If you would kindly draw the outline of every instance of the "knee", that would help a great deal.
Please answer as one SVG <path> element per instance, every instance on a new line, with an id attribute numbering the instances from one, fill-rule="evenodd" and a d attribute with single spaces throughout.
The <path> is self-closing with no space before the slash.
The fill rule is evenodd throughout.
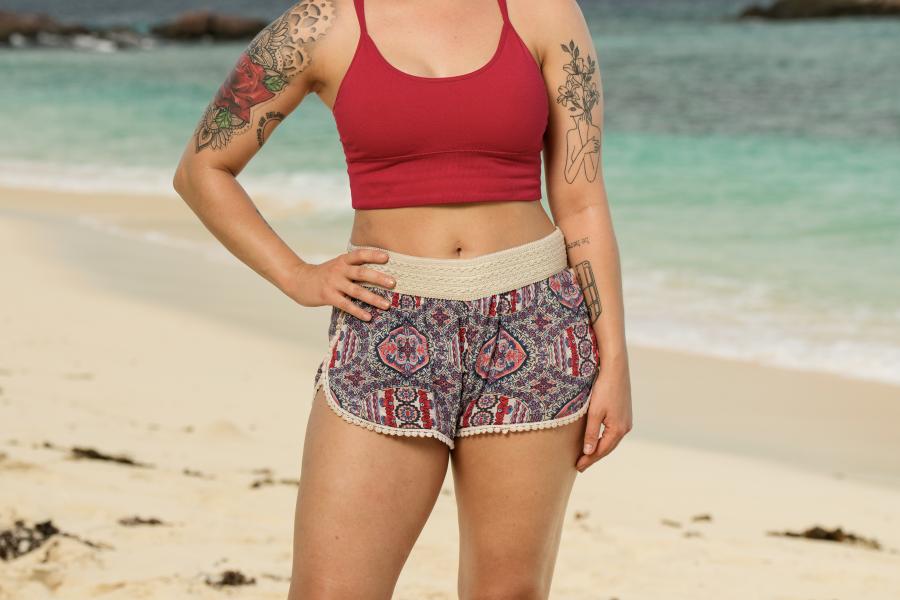
<path id="1" fill-rule="evenodd" d="M 501 577 L 489 582 L 478 583 L 468 586 L 468 590 L 460 591 L 460 600 L 546 600 L 549 596 L 549 590 L 547 586 L 532 578 L 513 579 Z"/>
<path id="2" fill-rule="evenodd" d="M 350 598 L 364 600 L 390 600 L 392 593 L 387 590 L 380 591 L 371 586 L 363 586 L 345 585 L 338 582 L 316 581 L 299 582 L 295 580 L 291 584 L 288 594 L 287 600 L 346 600 Z"/>

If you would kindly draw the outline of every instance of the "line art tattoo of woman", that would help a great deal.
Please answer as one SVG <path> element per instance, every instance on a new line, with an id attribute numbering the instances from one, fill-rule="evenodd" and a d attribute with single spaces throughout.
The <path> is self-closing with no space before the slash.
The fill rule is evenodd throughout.
<path id="1" fill-rule="evenodd" d="M 571 39 L 569 45 L 561 44 L 562 50 L 570 55 L 570 60 L 563 68 L 566 74 L 565 84 L 559 87 L 556 102 L 569 109 L 573 123 L 566 135 L 566 145 L 565 178 L 568 183 L 573 183 L 578 175 L 583 173 L 587 181 L 595 181 L 599 168 L 599 157 L 601 130 L 593 121 L 592 111 L 600 99 L 600 93 L 595 79 L 596 63 L 590 55 L 582 57 L 579 49 Z"/>

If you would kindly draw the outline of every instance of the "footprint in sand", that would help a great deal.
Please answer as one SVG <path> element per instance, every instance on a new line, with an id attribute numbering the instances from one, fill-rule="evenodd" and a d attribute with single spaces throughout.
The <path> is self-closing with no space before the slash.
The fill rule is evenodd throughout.
<path id="1" fill-rule="evenodd" d="M 232 439 L 247 438 L 246 433 L 237 424 L 228 420 L 220 419 L 207 424 L 203 429 L 204 433 L 213 437 L 224 439 Z"/>
<path id="2" fill-rule="evenodd" d="M 94 374 L 90 372 L 71 372 L 70 373 L 66 373 L 62 376 L 66 379 L 79 381 L 90 380 L 94 379 Z"/>

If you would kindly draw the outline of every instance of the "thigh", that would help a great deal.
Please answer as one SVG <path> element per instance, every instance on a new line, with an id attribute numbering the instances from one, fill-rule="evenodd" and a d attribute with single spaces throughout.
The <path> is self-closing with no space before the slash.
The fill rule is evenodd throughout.
<path id="1" fill-rule="evenodd" d="M 345 421 L 326 404 L 323 388 L 317 388 L 305 436 L 294 526 L 294 555 L 290 599 L 324 600 L 332 598 L 389 599 L 404 564 L 436 501 L 447 470 L 448 447 L 438 439 L 396 436 L 373 431 Z"/>
<path id="2" fill-rule="evenodd" d="M 482 433 L 458 439 L 451 459 L 457 501 L 460 533 L 460 559 L 459 588 L 460 598 L 547 598 L 559 547 L 567 504 L 576 475 L 575 463 L 579 455 L 585 421 L 580 419 L 567 424 L 544 429 L 503 433 Z"/>

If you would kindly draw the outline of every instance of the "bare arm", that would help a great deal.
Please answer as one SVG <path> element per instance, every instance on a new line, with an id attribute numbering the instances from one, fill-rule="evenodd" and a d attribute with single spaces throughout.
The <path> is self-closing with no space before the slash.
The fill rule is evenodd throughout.
<path id="1" fill-rule="evenodd" d="M 632 427 L 630 380 L 624 328 L 624 312 L 619 254 L 603 180 L 600 153 L 603 122 L 603 97 L 596 50 L 577 0 L 554 0 L 535 8 L 547 26 L 541 29 L 538 50 L 551 103 L 548 129 L 545 139 L 544 162 L 549 204 L 554 220 L 566 237 L 569 262 L 577 273 L 600 348 L 600 372 L 592 394 L 585 435 L 585 456 L 580 457 L 577 466 L 581 470 L 609 453 Z M 597 445 L 601 422 L 604 427 L 603 436 Z"/>
<path id="2" fill-rule="evenodd" d="M 384 275 L 357 265 L 361 262 L 384 262 L 387 258 L 382 252 L 356 251 L 320 265 L 310 265 L 297 256 L 267 223 L 236 177 L 279 125 L 302 101 L 309 92 L 316 90 L 326 70 L 318 67 L 317 51 L 338 22 L 335 0 L 303 0 L 290 8 L 261 31 L 240 55 L 233 69 L 205 110 L 183 153 L 173 181 L 174 188 L 208 229 L 230 252 L 297 302 L 307 306 L 331 304 L 364 319 L 369 313 L 353 305 L 347 296 L 354 296 L 371 304 L 383 305 L 381 298 L 351 280 L 368 281 L 390 287 Z"/>

